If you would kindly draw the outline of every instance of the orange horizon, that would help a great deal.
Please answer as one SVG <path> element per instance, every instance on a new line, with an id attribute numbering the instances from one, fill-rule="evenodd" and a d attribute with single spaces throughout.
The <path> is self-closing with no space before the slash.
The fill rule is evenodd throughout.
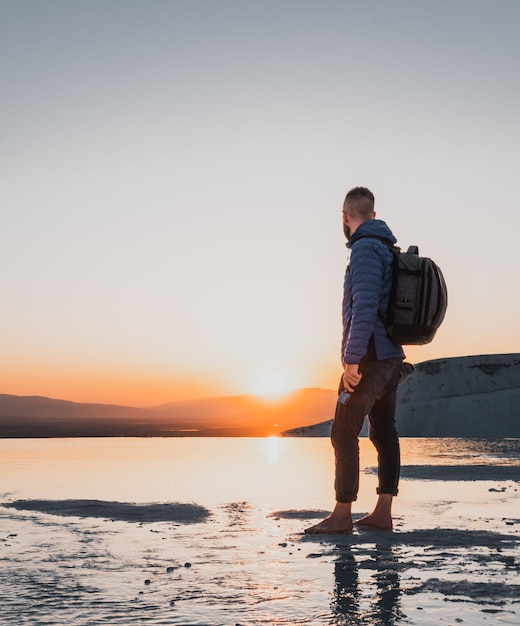
<path id="1" fill-rule="evenodd" d="M 250 396 L 267 405 L 275 405 L 282 402 L 293 394 L 302 389 L 315 388 L 333 390 L 334 386 L 313 385 L 291 389 L 272 397 L 260 393 L 256 394 L 245 390 L 223 390 L 216 388 L 209 394 L 207 385 L 195 382 L 190 386 L 183 387 L 181 391 L 169 391 L 146 388 L 129 391 L 130 383 L 121 381 L 119 389 L 112 383 L 99 384 L 89 390 L 73 384 L 68 385 L 50 384 L 43 387 L 37 385 L 29 389 L 25 386 L 15 384 L 3 385 L 0 394 L 28 397 L 43 397 L 55 400 L 62 400 L 77 403 L 115 405 L 139 408 L 151 408 L 172 402 L 186 402 L 209 399 L 243 396 Z"/>
<path id="2" fill-rule="evenodd" d="M 67 368 L 51 365 L 44 369 L 39 364 L 28 366 L 22 363 L 14 364 L 0 366 L 2 385 L 0 393 L 23 396 L 40 396 L 82 403 L 111 404 L 147 408 L 170 402 L 243 395 L 250 395 L 274 402 L 287 396 L 296 389 L 311 388 L 336 389 L 341 370 L 336 364 L 323 367 L 318 371 L 314 370 L 315 376 L 301 377 L 296 384 L 280 385 L 275 377 L 272 389 L 265 385 L 256 387 L 244 383 L 244 376 L 237 377 L 243 384 L 232 384 L 226 380 L 214 378 L 207 372 L 185 374 L 177 372 L 166 375 L 162 372 L 148 372 L 104 370 L 79 366 Z M 426 347 L 407 348 L 407 360 L 413 363 L 439 358 L 452 358 L 458 356 L 470 356 L 471 354 L 453 354 L 441 356 Z M 513 350 L 478 352 L 472 354 L 495 354 L 516 352 Z"/>

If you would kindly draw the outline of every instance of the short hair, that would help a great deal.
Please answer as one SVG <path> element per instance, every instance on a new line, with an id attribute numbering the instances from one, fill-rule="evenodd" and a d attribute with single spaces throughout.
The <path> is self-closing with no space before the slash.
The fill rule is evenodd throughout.
<path id="1" fill-rule="evenodd" d="M 343 210 L 347 210 L 347 203 L 349 207 L 348 213 L 353 216 L 363 220 L 369 220 L 374 212 L 375 199 L 373 193 L 368 188 L 359 186 L 351 189 L 346 195 L 343 206 Z"/>

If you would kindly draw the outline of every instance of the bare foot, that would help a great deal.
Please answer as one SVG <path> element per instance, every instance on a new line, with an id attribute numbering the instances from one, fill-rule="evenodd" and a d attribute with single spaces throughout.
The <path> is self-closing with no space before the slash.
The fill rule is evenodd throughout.
<path id="1" fill-rule="evenodd" d="M 339 534 L 352 532 L 354 523 L 343 520 L 338 520 L 332 514 L 319 523 L 304 530 L 305 534 Z"/>
<path id="2" fill-rule="evenodd" d="M 391 511 L 393 496 L 389 494 L 379 494 L 377 502 L 374 511 L 370 514 L 354 522 L 358 526 L 365 526 L 377 529 L 386 530 L 392 530 L 393 527 Z"/>
<path id="3" fill-rule="evenodd" d="M 308 528 L 303 531 L 307 534 L 339 534 L 352 532 L 353 526 L 351 515 L 351 503 L 343 503 L 337 502 L 334 511 L 326 518 L 317 524 Z"/>
<path id="4" fill-rule="evenodd" d="M 393 526 L 392 518 L 385 515 L 385 516 L 377 514 L 375 512 L 355 521 L 354 524 L 358 526 L 365 526 L 377 529 L 384 530 L 392 530 Z"/>

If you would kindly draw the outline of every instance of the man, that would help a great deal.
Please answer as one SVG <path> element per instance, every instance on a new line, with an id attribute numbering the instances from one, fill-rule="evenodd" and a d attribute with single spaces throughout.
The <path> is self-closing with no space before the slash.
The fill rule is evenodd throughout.
<path id="1" fill-rule="evenodd" d="M 343 389 L 351 394 L 344 404 L 338 400 L 331 432 L 331 439 L 335 454 L 335 482 L 336 506 L 326 519 L 304 531 L 310 534 L 351 532 L 353 528 L 351 505 L 357 498 L 359 483 L 359 434 L 366 415 L 369 419 L 369 436 L 378 453 L 378 498 L 374 511 L 355 523 L 381 529 L 392 529 L 392 499 L 397 495 L 400 467 L 400 451 L 395 419 L 397 389 L 401 376 L 404 354 L 401 346 L 395 344 L 389 339 L 379 315 L 387 310 L 392 280 L 393 255 L 380 238 L 395 244 L 396 240 L 386 223 L 376 218 L 373 194 L 365 187 L 355 187 L 347 193 L 343 207 L 343 228 L 351 254 L 344 281 L 342 360 L 344 370 L 340 386 L 340 393 Z"/>

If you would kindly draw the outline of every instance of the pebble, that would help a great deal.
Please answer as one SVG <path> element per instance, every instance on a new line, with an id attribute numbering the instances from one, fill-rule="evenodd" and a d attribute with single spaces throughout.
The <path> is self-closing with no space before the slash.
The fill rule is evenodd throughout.
<path id="1" fill-rule="evenodd" d="M 189 568 L 193 565 L 189 562 L 186 562 L 184 565 L 185 568 Z"/>

